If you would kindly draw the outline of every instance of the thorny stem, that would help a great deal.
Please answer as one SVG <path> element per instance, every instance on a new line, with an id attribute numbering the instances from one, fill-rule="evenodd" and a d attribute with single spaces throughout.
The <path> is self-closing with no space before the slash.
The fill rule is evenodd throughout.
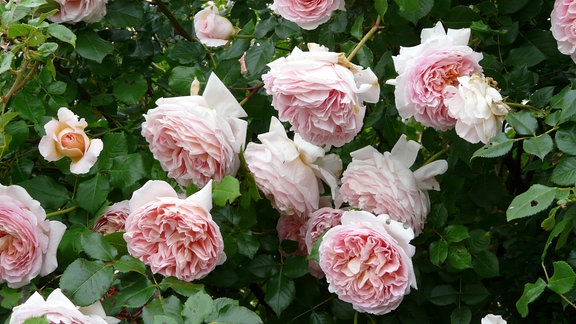
<path id="1" fill-rule="evenodd" d="M 350 61 L 352 60 L 362 47 L 380 28 L 379 23 L 380 25 L 380 16 L 378 16 L 376 21 L 372 27 L 363 37 L 348 56 L 347 55 L 347 60 Z"/>

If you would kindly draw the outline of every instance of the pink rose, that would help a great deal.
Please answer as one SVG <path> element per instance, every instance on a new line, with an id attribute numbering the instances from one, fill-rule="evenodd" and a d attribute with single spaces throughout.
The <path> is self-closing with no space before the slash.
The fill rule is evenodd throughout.
<path id="1" fill-rule="evenodd" d="M 342 53 L 329 52 L 327 48 L 316 44 L 308 44 L 309 52 L 304 52 L 296 47 L 288 57 L 280 58 L 268 64 L 270 71 L 262 76 L 267 93 L 272 96 L 272 104 L 278 112 L 280 121 L 288 121 L 292 126 L 291 130 L 297 133 L 305 140 L 316 145 L 328 145 L 341 146 L 351 141 L 362 128 L 365 111 L 364 101 L 371 102 L 377 102 L 379 98 L 379 87 L 377 77 L 369 68 L 365 70 L 347 61 Z"/>
<path id="2" fill-rule="evenodd" d="M 27 284 L 38 275 L 45 276 L 54 271 L 58 265 L 56 256 L 57 248 L 66 229 L 65 225 L 58 221 L 46 221 L 46 214 L 40 203 L 32 198 L 25 189 L 16 185 L 6 186 L 0 185 L 0 283 L 6 282 L 10 288 L 18 288 Z"/>
<path id="3" fill-rule="evenodd" d="M 270 8 L 275 12 L 284 18 L 295 23 L 302 28 L 308 30 L 312 30 L 316 28 L 320 25 L 328 21 L 335 10 L 345 10 L 345 4 L 344 0 L 316 0 L 312 1 L 308 0 L 275 0 Z"/>
<path id="4" fill-rule="evenodd" d="M 58 120 L 50 120 L 44 127 L 46 133 L 41 139 L 39 143 L 39 150 L 42 156 L 48 161 L 56 161 L 66 156 L 71 159 L 70 171 L 75 174 L 81 174 L 88 173 L 90 169 L 96 162 L 99 155 L 103 148 L 103 142 L 99 139 L 89 139 L 84 130 L 88 126 L 84 118 L 81 119 L 67 108 L 63 107 L 58 110 Z"/>
<path id="5" fill-rule="evenodd" d="M 313 212 L 310 216 L 306 224 L 305 233 L 305 243 L 307 252 L 309 255 L 312 251 L 314 242 L 319 238 L 328 230 L 333 227 L 341 224 L 341 217 L 345 211 L 341 209 L 336 209 L 329 207 L 323 207 Z M 324 274 L 317 261 L 311 259 L 308 263 L 310 269 L 310 273 L 317 278 L 322 278 Z"/>
<path id="6" fill-rule="evenodd" d="M 439 190 L 439 185 L 434 176 L 444 173 L 448 166 L 446 160 L 438 160 L 424 166 L 413 172 L 410 168 L 416 159 L 420 145 L 413 141 L 408 141 L 405 135 L 402 135 L 391 151 L 382 154 L 370 145 L 351 153 L 352 159 L 343 174 L 340 192 L 344 201 L 348 202 L 351 207 L 357 208 L 377 214 L 387 214 L 393 219 L 411 227 L 417 236 L 422 231 L 426 217 L 430 209 L 430 203 L 427 191 L 431 189 Z"/>
<path id="7" fill-rule="evenodd" d="M 31 317 L 41 317 L 45 316 L 49 323 L 97 324 L 116 323 L 121 321 L 113 317 L 107 317 L 99 301 L 92 305 L 85 307 L 77 307 L 62 293 L 60 289 L 55 289 L 45 300 L 37 291 L 23 304 L 13 308 L 9 324 L 21 324 Z"/>
<path id="8" fill-rule="evenodd" d="M 471 143 L 476 143 L 480 142 L 487 143 L 493 137 L 502 132 L 503 121 L 510 108 L 504 103 L 501 95 L 495 87 L 495 82 L 489 78 L 486 78 L 480 74 L 475 73 L 470 76 L 463 76 L 458 78 L 459 85 L 455 86 L 450 85 L 446 87 L 444 102 L 448 109 L 449 114 L 456 119 L 456 123 L 455 128 L 458 135 L 462 138 Z"/>
<path id="9" fill-rule="evenodd" d="M 82 21 L 89 23 L 99 22 L 106 14 L 106 6 L 107 0 L 54 0 L 61 6 L 58 12 L 48 18 L 48 20 L 58 23 L 69 23 L 73 24 Z"/>
<path id="10" fill-rule="evenodd" d="M 416 282 L 411 259 L 416 249 L 408 243 L 413 237 L 413 230 L 404 228 L 401 224 L 392 220 L 386 215 L 375 216 L 365 211 L 346 211 L 342 217 L 342 224 L 329 229 L 323 238 L 319 248 L 320 267 L 326 275 L 326 279 L 329 285 L 328 290 L 337 294 L 339 299 L 351 303 L 355 310 L 380 315 L 385 314 L 397 308 L 405 295 L 410 292 L 410 287 L 416 288 Z"/>
<path id="11" fill-rule="evenodd" d="M 280 242 L 287 240 L 294 241 L 298 243 L 298 247 L 294 254 L 301 255 L 307 255 L 306 250 L 305 235 L 307 218 L 303 217 L 299 217 L 295 215 L 289 215 L 281 214 L 276 227 L 278 234 Z M 284 253 L 286 251 L 281 251 Z"/>
<path id="12" fill-rule="evenodd" d="M 209 78 L 206 88 L 202 96 L 196 95 L 167 98 L 161 98 L 156 101 L 157 107 L 148 111 L 144 116 L 146 121 L 142 125 L 142 135 L 147 141 L 155 159 L 159 161 L 163 169 L 168 172 L 168 176 L 174 179 L 181 185 L 186 186 L 192 183 L 201 188 L 212 180 L 219 181 L 227 175 L 234 175 L 237 171 L 240 164 L 238 155 L 242 148 L 246 137 L 247 122 L 238 118 L 247 116 L 245 112 L 234 97 L 216 75 L 212 73 Z"/>
<path id="13" fill-rule="evenodd" d="M 557 40 L 558 50 L 563 54 L 570 55 L 573 61 L 576 62 L 576 28 L 574 28 L 576 20 L 576 12 L 574 9 L 574 0 L 556 0 L 550 16 L 551 30 L 553 37 Z"/>
<path id="14" fill-rule="evenodd" d="M 107 207 L 97 220 L 95 222 L 92 228 L 92 231 L 101 233 L 101 234 L 105 235 L 117 232 L 125 232 L 125 222 L 127 217 L 130 213 L 129 200 L 125 200 L 120 202 L 115 203 Z"/>
<path id="15" fill-rule="evenodd" d="M 337 176 L 341 172 L 342 162 L 335 154 L 325 155 L 324 149 L 304 141 L 296 134 L 293 141 L 288 138 L 283 125 L 276 118 L 272 117 L 269 132 L 257 136 L 263 144 L 249 143 L 246 148 L 244 155 L 248 168 L 254 177 L 258 187 L 271 202 L 274 207 L 282 214 L 306 217 L 314 210 L 318 209 L 322 183 L 317 179 L 320 178 L 331 187 L 333 196 L 336 194 Z"/>
<path id="16" fill-rule="evenodd" d="M 395 86 L 395 98 L 396 106 L 401 117 L 405 119 L 412 117 L 423 125 L 433 127 L 440 130 L 446 130 L 454 127 L 456 120 L 450 116 L 444 102 L 444 91 L 447 86 L 459 84 L 457 78 L 461 76 L 468 76 L 475 72 L 483 71 L 478 62 L 483 58 L 482 54 L 474 51 L 467 45 L 470 35 L 470 29 L 449 29 L 446 33 L 442 24 L 439 22 L 432 28 L 423 29 L 421 33 L 421 44 L 413 47 L 401 47 L 399 55 L 393 57 L 395 69 L 399 75 L 396 79 L 386 82 Z"/>
<path id="17" fill-rule="evenodd" d="M 166 277 L 173 276 L 181 280 L 190 281 L 203 278 L 215 268 L 226 260 L 223 239 L 218 226 L 213 220 L 209 212 L 212 206 L 212 182 L 208 182 L 204 188 L 186 199 L 180 199 L 174 189 L 167 182 L 150 180 L 142 187 L 134 192 L 130 201 L 130 215 L 126 218 L 124 239 L 127 243 L 128 251 L 132 256 L 139 259 L 151 268 L 153 273 L 158 273 Z"/>
<path id="18" fill-rule="evenodd" d="M 221 16 L 215 6 L 211 6 L 196 13 L 194 17 L 194 26 L 196 34 L 201 43 L 205 44 L 207 46 L 215 47 L 225 45 L 230 37 L 234 34 L 234 28 L 230 21 L 226 18 Z"/>

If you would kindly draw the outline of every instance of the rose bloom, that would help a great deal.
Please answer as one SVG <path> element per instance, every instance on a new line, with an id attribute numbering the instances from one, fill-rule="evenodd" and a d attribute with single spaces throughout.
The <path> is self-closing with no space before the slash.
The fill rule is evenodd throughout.
<path id="1" fill-rule="evenodd" d="M 556 39 L 559 51 L 563 54 L 570 55 L 573 61 L 576 62 L 576 30 L 575 26 L 576 18 L 575 2 L 572 0 L 556 0 L 550 16 L 551 28 L 552 35 Z"/>
<path id="2" fill-rule="evenodd" d="M 305 231 L 305 240 L 306 250 L 308 255 L 312 252 L 315 241 L 323 235 L 326 231 L 335 226 L 341 224 L 341 217 L 344 212 L 342 209 L 336 209 L 329 207 L 323 207 L 310 214 L 310 216 L 306 224 Z M 324 275 L 317 261 L 310 259 L 308 263 L 310 269 L 310 273 L 317 278 L 322 278 Z"/>
<path id="3" fill-rule="evenodd" d="M 117 323 L 121 321 L 113 317 L 106 316 L 99 300 L 95 304 L 85 307 L 77 307 L 62 293 L 60 289 L 55 289 L 45 300 L 37 291 L 23 304 L 13 308 L 9 324 L 21 324 L 31 317 L 45 317 L 49 323 L 93 324 Z"/>
<path id="4" fill-rule="evenodd" d="M 269 132 L 257 136 L 262 144 L 252 143 L 248 144 L 244 153 L 244 157 L 248 168 L 254 177 L 257 186 L 271 202 L 272 206 L 282 214 L 307 217 L 310 212 L 318 209 L 322 184 L 319 178 L 331 186 L 333 197 L 337 186 L 337 177 L 340 173 L 342 168 L 342 162 L 336 154 L 325 155 L 324 149 L 306 142 L 297 133 L 293 141 L 289 139 L 283 126 L 278 119 L 272 117 Z"/>
<path id="5" fill-rule="evenodd" d="M 368 211 L 377 214 L 387 214 L 393 219 L 411 227 L 418 236 L 421 232 L 430 209 L 430 203 L 427 189 L 439 190 L 439 185 L 434 176 L 444 173 L 448 166 L 446 160 L 439 160 L 428 164 L 413 172 L 410 168 L 415 162 L 420 145 L 413 141 L 408 141 L 405 135 L 402 135 L 391 151 L 382 154 L 370 145 L 351 153 L 352 159 L 343 174 L 340 192 L 344 201 L 348 202 L 351 207 Z"/>
<path id="6" fill-rule="evenodd" d="M 471 143 L 476 143 L 480 142 L 487 143 L 493 137 L 502 131 L 502 125 L 506 115 L 511 109 L 504 103 L 501 95 L 495 87 L 494 81 L 475 72 L 472 76 L 463 76 L 458 78 L 459 84 L 456 86 L 447 86 L 445 90 L 445 97 L 444 102 L 448 109 L 450 115 L 456 119 L 456 124 L 455 128 L 458 135 L 462 138 Z"/>
<path id="7" fill-rule="evenodd" d="M 45 276 L 53 272 L 58 266 L 56 255 L 57 248 L 66 229 L 65 225 L 58 221 L 46 221 L 46 214 L 40 203 L 32 198 L 25 189 L 16 185 L 6 186 L 0 185 L 0 283 L 6 282 L 10 288 L 18 288 L 27 284 L 38 275 Z"/>
<path id="8" fill-rule="evenodd" d="M 412 117 L 423 125 L 432 127 L 439 130 L 446 130 L 454 127 L 456 120 L 449 114 L 444 102 L 444 90 L 447 86 L 459 84 L 457 78 L 461 76 L 468 76 L 475 72 L 482 72 L 479 62 L 484 56 L 472 50 L 467 44 L 470 37 L 470 29 L 449 29 L 446 33 L 442 24 L 438 22 L 435 27 L 423 29 L 421 33 L 421 44 L 411 47 L 401 47 L 399 55 L 393 57 L 394 65 L 398 75 L 396 79 L 386 82 L 395 86 L 395 103 L 400 115 L 404 120 Z"/>
<path id="9" fill-rule="evenodd" d="M 101 233 L 101 234 L 105 235 L 117 232 L 125 232 L 125 222 L 127 217 L 130 213 L 129 200 L 125 200 L 120 202 L 115 203 L 107 207 L 97 220 L 95 222 L 92 228 L 92 231 Z"/>
<path id="10" fill-rule="evenodd" d="M 341 218 L 342 224 L 329 229 L 323 237 L 319 247 L 320 267 L 326 275 L 326 279 L 329 285 L 328 290 L 337 294 L 339 299 L 351 303 L 355 310 L 380 315 L 385 314 L 397 308 L 405 295 L 410 292 L 410 287 L 416 288 L 416 282 L 411 259 L 416 249 L 408 243 L 414 236 L 412 230 L 404 228 L 402 224 L 392 220 L 386 215 L 375 216 L 365 211 L 346 211 Z"/>
<path id="11" fill-rule="evenodd" d="M 364 69 L 349 62 L 342 53 L 329 52 L 327 48 L 316 44 L 308 44 L 309 52 L 304 52 L 296 47 L 288 57 L 280 58 L 268 64 L 270 71 L 262 76 L 267 94 L 272 95 L 272 104 L 278 112 L 280 121 L 287 121 L 292 125 L 291 130 L 297 133 L 305 140 L 316 145 L 333 145 L 339 147 L 351 141 L 362 128 L 365 111 L 364 101 L 371 102 L 377 102 L 379 98 L 379 87 L 377 77 L 369 68 Z"/>
<path id="12" fill-rule="evenodd" d="M 212 206 L 212 181 L 208 183 L 203 189 L 185 199 L 180 199 L 174 189 L 167 182 L 150 180 L 142 187 L 134 192 L 130 201 L 130 215 L 126 218 L 124 238 L 127 244 L 128 252 L 134 257 L 139 259 L 151 268 L 153 273 L 158 273 L 166 277 L 173 276 L 181 280 L 190 281 L 203 278 L 215 268 L 226 260 L 223 239 L 218 226 L 213 220 L 209 212 Z"/>
<path id="13" fill-rule="evenodd" d="M 83 118 L 81 119 L 67 108 L 63 107 L 58 110 L 58 120 L 50 120 L 44 127 L 46 133 L 41 139 L 39 143 L 39 150 L 42 156 L 48 161 L 56 161 L 68 156 L 71 160 L 70 171 L 75 174 L 83 174 L 88 173 L 90 169 L 96 162 L 99 155 L 103 148 L 103 142 L 99 139 L 89 139 L 84 130 L 87 126 L 87 122 Z"/>
<path id="14" fill-rule="evenodd" d="M 507 321 L 502 318 L 502 316 L 498 315 L 489 314 L 487 315 L 481 319 L 481 324 L 507 324 Z"/>
<path id="15" fill-rule="evenodd" d="M 69 23 L 73 24 L 82 21 L 89 23 L 99 22 L 106 14 L 106 6 L 107 0 L 55 0 L 60 6 L 59 11 L 53 15 L 48 17 L 47 19 L 53 22 L 60 23 Z"/>
<path id="16" fill-rule="evenodd" d="M 275 12 L 284 18 L 295 23 L 302 28 L 308 30 L 316 29 L 319 25 L 328 21 L 335 10 L 345 10 L 345 0 L 317 0 L 313 1 L 307 0 L 275 0 L 270 8 Z"/>
<path id="17" fill-rule="evenodd" d="M 196 34 L 201 43 L 207 46 L 214 47 L 225 45 L 230 37 L 234 34 L 234 28 L 230 21 L 226 18 L 221 16 L 215 6 L 211 6 L 196 13 L 194 17 L 194 26 Z"/>
<path id="18" fill-rule="evenodd" d="M 307 218 L 303 217 L 299 217 L 295 215 L 289 215 L 281 214 L 276 227 L 278 234 L 280 242 L 286 240 L 293 241 L 297 242 L 298 246 L 297 250 L 293 252 L 293 254 L 302 255 L 307 255 L 306 251 L 305 234 L 306 228 Z M 288 254 L 282 250 L 282 254 Z"/>
<path id="19" fill-rule="evenodd" d="M 234 97 L 216 75 L 212 73 L 209 78 L 203 96 L 198 96 L 194 89 L 191 96 L 161 98 L 156 101 L 157 107 L 148 111 L 144 116 L 145 121 L 142 125 L 142 135 L 148 141 L 150 150 L 170 177 L 176 180 L 180 185 L 187 186 L 192 183 L 201 188 L 213 179 L 218 182 L 227 175 L 235 175 L 239 167 L 240 163 L 238 155 L 243 146 L 246 136 L 247 122 L 238 118 L 247 116 L 245 112 Z M 200 87 L 193 84 L 193 89 Z"/>

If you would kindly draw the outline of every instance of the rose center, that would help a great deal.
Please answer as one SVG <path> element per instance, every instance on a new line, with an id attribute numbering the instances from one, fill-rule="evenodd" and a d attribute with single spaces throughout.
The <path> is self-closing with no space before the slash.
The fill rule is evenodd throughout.
<path id="1" fill-rule="evenodd" d="M 60 142 L 63 148 L 68 149 L 78 149 L 82 151 L 84 150 L 85 146 L 85 140 L 82 134 L 76 133 L 66 133 L 61 137 Z"/>

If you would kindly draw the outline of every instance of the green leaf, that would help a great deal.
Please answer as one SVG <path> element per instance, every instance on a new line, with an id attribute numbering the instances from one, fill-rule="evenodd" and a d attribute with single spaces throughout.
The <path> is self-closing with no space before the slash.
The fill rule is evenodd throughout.
<path id="1" fill-rule="evenodd" d="M 0 299 L 0 306 L 6 309 L 11 309 L 16 306 L 17 306 L 22 302 L 20 301 L 24 296 L 24 291 L 21 289 L 17 289 L 11 288 L 6 285 L 2 285 L 0 288 L 0 296 L 3 296 Z"/>
<path id="2" fill-rule="evenodd" d="M 472 315 L 471 312 L 470 308 L 466 306 L 461 306 L 457 308 L 456 308 L 452 311 L 450 316 L 451 322 L 451 324 L 467 324 L 471 322 Z"/>
<path id="3" fill-rule="evenodd" d="M 309 270 L 308 265 L 308 261 L 305 256 L 297 255 L 293 255 L 287 257 L 284 262 L 282 270 L 283 273 L 286 277 L 294 279 L 301 277 L 307 274 Z"/>
<path id="4" fill-rule="evenodd" d="M 553 263 L 554 271 L 548 282 L 548 288 L 557 293 L 558 294 L 565 294 L 569 292 L 573 287 L 576 280 L 576 274 L 572 268 L 567 262 L 563 261 L 557 261 Z"/>
<path id="5" fill-rule="evenodd" d="M 451 286 L 452 285 L 440 285 L 433 288 L 430 292 L 429 301 L 435 305 L 439 306 L 443 306 L 451 304 L 456 303 L 459 294 L 458 291 Z"/>
<path id="6" fill-rule="evenodd" d="M 486 250 L 490 245 L 490 233 L 479 229 L 474 230 L 470 231 L 470 236 L 467 242 L 467 247 L 471 253 L 477 253 Z"/>
<path id="7" fill-rule="evenodd" d="M 112 168 L 113 162 L 113 158 L 120 156 L 124 156 L 128 151 L 128 145 L 127 140 L 126 133 L 107 133 L 102 139 L 104 147 L 98 158 L 98 166 L 102 169 L 108 169 Z"/>
<path id="8" fill-rule="evenodd" d="M 123 255 L 120 259 L 113 264 L 114 268 L 119 271 L 123 273 L 131 272 L 136 272 L 146 276 L 147 274 L 146 269 L 147 271 L 146 265 L 140 260 L 129 255 Z"/>
<path id="9" fill-rule="evenodd" d="M 430 243 L 429 250 L 429 254 L 430 262 L 435 265 L 439 266 L 446 260 L 448 253 L 448 249 L 449 243 L 444 240 L 441 240 Z"/>
<path id="10" fill-rule="evenodd" d="M 532 45 L 526 45 L 517 48 L 511 49 L 505 63 L 511 65 L 519 67 L 522 66 L 531 67 L 540 63 L 546 59 L 546 55 L 543 54 L 536 46 Z"/>
<path id="11" fill-rule="evenodd" d="M 448 254 L 447 259 L 447 264 L 455 269 L 460 270 L 466 269 L 472 267 L 472 258 L 470 254 L 466 248 L 462 246 L 449 246 Z"/>
<path id="12" fill-rule="evenodd" d="M 26 24 L 16 24 L 12 25 L 8 28 L 7 33 L 8 37 L 13 38 L 22 37 L 26 37 L 31 33 L 38 29 L 33 26 Z"/>
<path id="13" fill-rule="evenodd" d="M 468 228 L 466 226 L 460 225 L 448 225 L 444 230 L 444 238 L 447 242 L 451 243 L 460 242 L 468 238 L 469 236 Z"/>
<path id="14" fill-rule="evenodd" d="M 57 24 L 50 24 L 47 29 L 47 32 L 52 36 L 62 41 L 70 44 L 75 47 L 77 37 L 76 36 L 71 30 L 63 25 Z"/>
<path id="15" fill-rule="evenodd" d="M 563 186 L 573 186 L 576 182 L 576 157 L 572 156 L 564 156 L 552 171 L 551 181 L 558 185 Z"/>
<path id="16" fill-rule="evenodd" d="M 178 62 L 180 64 L 189 64 L 198 62 L 202 61 L 206 54 L 201 44 L 183 40 L 180 40 L 175 44 L 168 49 L 167 57 Z"/>
<path id="17" fill-rule="evenodd" d="M 2 52 L 0 55 L 0 74 L 1 74 L 7 71 L 11 68 L 11 64 L 13 60 L 14 56 L 15 55 L 11 52 Z"/>
<path id="18" fill-rule="evenodd" d="M 460 296 L 461 300 L 468 305 L 475 305 L 480 303 L 485 300 L 489 295 L 490 297 L 490 292 L 486 288 L 481 282 L 477 283 L 465 283 Z"/>
<path id="19" fill-rule="evenodd" d="M 43 315 L 45 316 L 34 317 L 30 317 L 24 320 L 23 324 L 48 324 L 50 323 L 47 318 L 47 315 Z"/>
<path id="20" fill-rule="evenodd" d="M 81 208 L 82 208 L 93 214 L 103 205 L 110 190 L 110 185 L 108 180 L 103 174 L 97 174 L 91 178 L 80 183 L 78 187 L 77 195 L 76 199 Z"/>
<path id="21" fill-rule="evenodd" d="M 189 297 L 196 294 L 201 291 L 204 292 L 204 286 L 200 284 L 197 284 L 180 280 L 173 277 L 169 277 L 163 279 L 159 286 L 162 291 L 164 291 L 170 288 L 177 292 L 179 294 L 184 296 Z"/>
<path id="22" fill-rule="evenodd" d="M 266 254 L 259 254 L 247 265 L 247 270 L 254 275 L 259 278 L 266 278 L 271 277 L 277 274 L 279 270 L 278 265 L 273 256 Z"/>
<path id="23" fill-rule="evenodd" d="M 212 297 L 202 290 L 197 292 L 189 297 L 185 303 L 182 312 L 182 314 L 187 323 L 192 324 L 200 324 L 204 323 L 206 317 L 211 314 L 215 306 Z"/>
<path id="24" fill-rule="evenodd" d="M 568 125 L 562 125 L 555 135 L 555 141 L 558 149 L 565 153 L 570 154 L 576 156 L 576 123 L 571 123 Z"/>
<path id="25" fill-rule="evenodd" d="M 29 8 L 36 8 L 48 2 L 45 0 L 21 0 L 19 4 L 21 6 Z"/>
<path id="26" fill-rule="evenodd" d="M 95 61 L 101 64 L 103 59 L 114 51 L 114 46 L 109 42 L 101 38 L 96 32 L 89 30 L 84 30 L 78 33 L 76 43 L 76 52 L 81 56 L 87 59 Z"/>
<path id="27" fill-rule="evenodd" d="M 44 208 L 49 209 L 57 209 L 61 207 L 70 199 L 69 192 L 67 188 L 50 177 L 40 174 L 31 179 L 19 183 L 19 185 L 26 189 L 29 194 L 35 199 L 39 201 Z"/>
<path id="28" fill-rule="evenodd" d="M 24 119 L 32 122 L 36 124 L 40 124 L 41 119 L 46 113 L 44 103 L 41 98 L 37 93 L 32 91 L 25 87 L 22 92 L 17 95 L 12 99 L 11 104 L 12 108 Z"/>
<path id="29" fill-rule="evenodd" d="M 232 203 L 237 198 L 241 195 L 240 190 L 240 184 L 238 180 L 232 176 L 226 176 L 217 184 L 215 184 L 212 195 L 214 203 L 218 206 L 224 206 L 228 203 Z"/>
<path id="30" fill-rule="evenodd" d="M 116 303 L 124 307 L 132 308 L 136 308 L 141 307 L 147 303 L 156 291 L 156 288 L 152 282 L 148 278 L 141 276 L 137 276 L 126 285 L 126 281 L 123 282 L 124 286 L 119 291 L 117 295 L 115 295 L 116 299 Z"/>
<path id="31" fill-rule="evenodd" d="M 501 133 L 493 138 L 484 146 L 473 153 L 472 159 L 479 157 L 490 158 L 499 157 L 504 155 L 508 153 L 511 149 L 513 145 L 513 140 L 506 137 L 505 133 Z"/>
<path id="32" fill-rule="evenodd" d="M 362 15 L 358 15 L 360 16 L 357 16 L 354 22 L 350 31 L 350 34 L 354 37 L 359 40 L 362 39 L 363 35 L 363 28 L 364 16 Z"/>
<path id="33" fill-rule="evenodd" d="M 399 8 L 401 12 L 414 12 L 420 10 L 420 4 L 419 0 L 395 0 L 395 1 Z"/>
<path id="34" fill-rule="evenodd" d="M 106 8 L 107 13 L 105 19 L 113 26 L 117 28 L 122 28 L 134 26 L 141 26 L 144 22 L 144 8 L 141 2 L 133 0 L 122 0 L 124 1 L 115 0 L 107 4 Z"/>
<path id="35" fill-rule="evenodd" d="M 576 114 L 576 109 L 573 108 L 576 107 L 576 90 L 572 90 L 568 85 L 560 92 L 552 97 L 550 101 L 550 106 L 555 109 L 561 109 L 561 116 L 559 122 L 560 123 L 567 121 Z"/>
<path id="36" fill-rule="evenodd" d="M 125 102 L 129 104 L 134 104 L 138 102 L 145 94 L 148 88 L 147 82 L 143 75 L 139 73 L 131 73 L 123 76 L 115 80 L 113 84 L 113 95 L 120 100 Z"/>
<path id="37" fill-rule="evenodd" d="M 548 208 L 555 198 L 556 192 L 556 188 L 546 186 L 538 184 L 534 184 L 525 192 L 515 197 L 506 211 L 507 221 L 511 221 L 515 219 L 526 217 L 533 215 Z"/>
<path id="38" fill-rule="evenodd" d="M 520 110 L 522 111 L 513 112 L 506 115 L 506 119 L 511 126 L 515 129 L 518 134 L 525 135 L 534 135 L 538 127 L 538 122 L 531 112 L 524 110 Z"/>
<path id="39" fill-rule="evenodd" d="M 294 281 L 285 277 L 281 275 L 271 277 L 266 285 L 265 300 L 268 304 L 278 316 L 291 304 L 295 297 L 296 291 Z"/>
<path id="40" fill-rule="evenodd" d="M 239 306 L 238 302 L 239 301 L 224 297 L 214 300 L 215 310 L 206 319 L 206 323 L 224 323 L 237 324 L 252 323 L 257 324 L 262 322 L 259 316 L 245 307 Z"/>
<path id="41" fill-rule="evenodd" d="M 247 231 L 234 236 L 234 238 L 238 248 L 238 252 L 243 255 L 249 257 L 247 258 L 253 259 L 260 247 L 260 243 L 258 239 L 249 231 Z"/>
<path id="42" fill-rule="evenodd" d="M 270 40 L 258 40 L 258 42 L 250 47 L 246 52 L 245 61 L 247 70 L 250 75 L 259 75 L 261 71 L 265 69 L 267 63 L 271 62 L 274 52 L 274 43 Z"/>
<path id="43" fill-rule="evenodd" d="M 194 67 L 177 66 L 171 70 L 168 81 L 169 86 L 173 89 L 176 94 L 181 95 L 190 95 L 190 86 L 193 81 L 195 77 L 203 73 Z"/>
<path id="44" fill-rule="evenodd" d="M 409 21 L 415 23 L 419 20 L 425 16 L 430 12 L 434 5 L 434 1 L 424 0 L 394 0 L 399 4 L 400 8 L 399 15 Z"/>
<path id="45" fill-rule="evenodd" d="M 536 156 L 543 160 L 546 155 L 551 152 L 554 146 L 553 141 L 550 135 L 546 134 L 542 134 L 542 135 L 525 140 L 523 148 L 524 148 L 525 152 Z"/>
<path id="46" fill-rule="evenodd" d="M 53 42 L 46 42 L 44 43 L 38 47 L 38 51 L 40 55 L 42 58 L 46 58 L 48 57 L 58 49 L 58 44 Z"/>
<path id="47" fill-rule="evenodd" d="M 538 278 L 538 280 L 534 283 L 527 283 L 525 284 L 523 293 L 519 300 L 516 303 L 516 307 L 518 311 L 522 317 L 526 317 L 528 314 L 528 304 L 535 300 L 539 297 L 546 287 L 546 283 L 542 278 Z"/>
<path id="48" fill-rule="evenodd" d="M 472 264 L 474 270 L 480 277 L 485 278 L 490 278 L 495 277 L 499 275 L 499 262 L 497 256 L 493 253 L 489 251 L 479 251 L 474 257 Z"/>
<path id="49" fill-rule="evenodd" d="M 126 154 L 112 158 L 112 166 L 110 170 L 102 170 L 108 172 L 110 177 L 110 184 L 114 187 L 122 188 L 131 186 L 139 180 L 147 176 L 148 172 L 145 168 L 144 160 L 141 153 L 134 153 L 130 154 Z"/>
<path id="50" fill-rule="evenodd" d="M 65 295 L 68 296 L 73 303 L 78 306 L 87 306 L 92 304 L 104 296 L 110 287 L 113 281 L 114 275 L 112 267 L 107 265 L 101 261 L 90 261 L 79 258 L 68 266 L 60 279 L 59 285 Z"/>
<path id="51" fill-rule="evenodd" d="M 576 209 L 575 205 L 571 205 L 566 211 L 563 215 L 562 220 L 557 223 L 552 229 L 545 244 L 542 255 L 541 256 L 541 260 L 544 261 L 549 247 L 553 239 L 559 235 L 567 230 L 571 231 L 573 227 L 573 221 L 576 217 Z"/>
<path id="52" fill-rule="evenodd" d="M 377 13 L 382 17 L 384 17 L 384 14 L 387 12 L 388 8 L 388 0 L 375 0 L 374 3 L 375 8 Z"/>
<path id="53" fill-rule="evenodd" d="M 88 232 L 81 235 L 81 243 L 84 251 L 92 258 L 104 261 L 110 261 L 114 260 L 117 255 L 117 251 L 114 247 L 104 240 L 102 234 L 98 233 Z"/>
<path id="54" fill-rule="evenodd" d="M 154 299 L 143 308 L 142 313 L 142 318 L 145 324 L 151 323 L 149 324 L 155 323 L 155 316 L 163 315 L 167 315 L 177 323 L 183 324 L 184 322 L 181 314 L 183 307 L 179 299 L 175 295 L 171 295 L 162 299 Z"/>

